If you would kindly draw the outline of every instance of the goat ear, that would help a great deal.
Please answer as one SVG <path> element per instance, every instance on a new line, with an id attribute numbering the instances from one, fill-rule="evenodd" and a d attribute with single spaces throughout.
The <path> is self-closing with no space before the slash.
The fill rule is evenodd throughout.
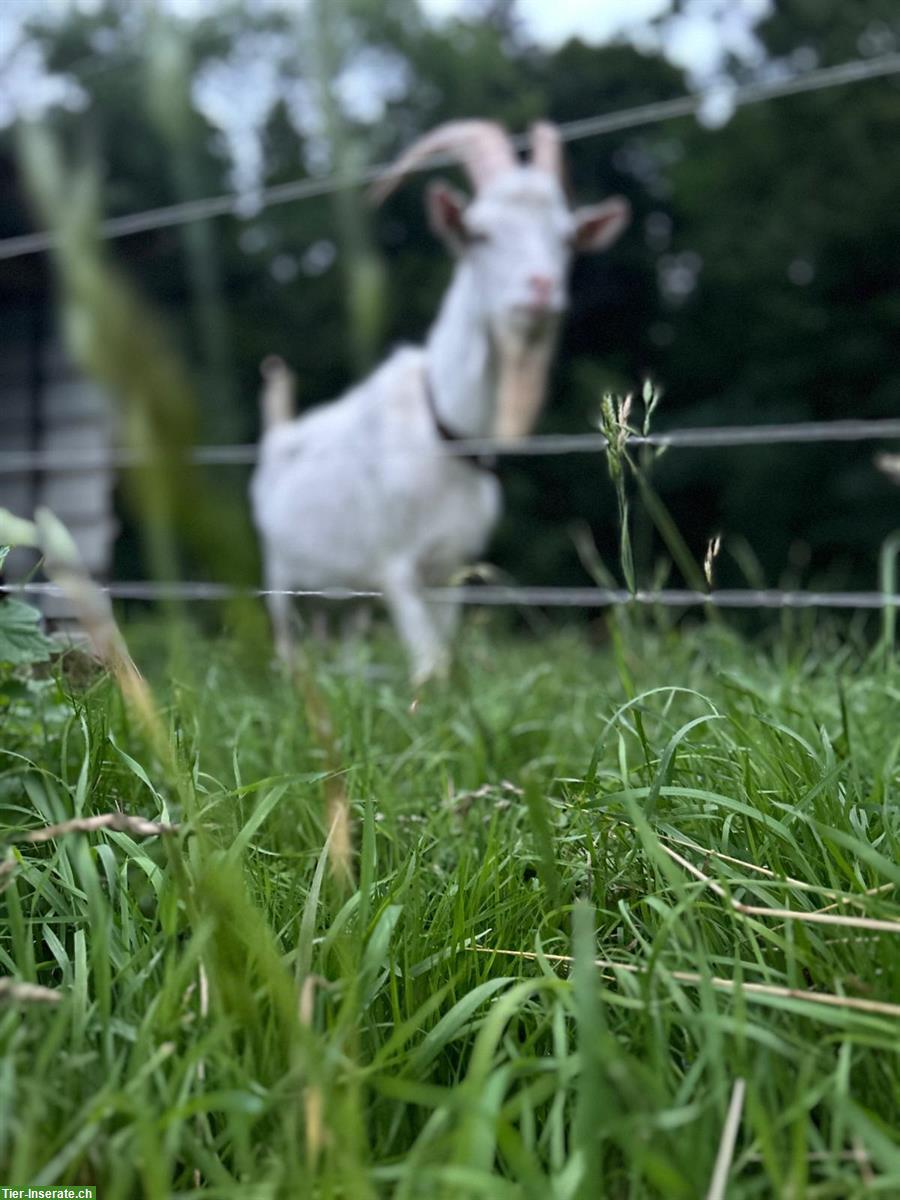
<path id="1" fill-rule="evenodd" d="M 576 222 L 574 244 L 576 251 L 589 253 L 606 249 L 615 242 L 627 226 L 631 217 L 631 208 L 629 203 L 624 197 L 614 196 L 596 205 L 578 209 L 574 214 Z"/>
<path id="2" fill-rule="evenodd" d="M 426 195 L 426 205 L 430 227 L 439 237 L 455 249 L 459 249 L 467 240 L 467 233 L 464 216 L 468 201 L 464 194 L 443 181 L 435 181 L 429 185 Z"/>

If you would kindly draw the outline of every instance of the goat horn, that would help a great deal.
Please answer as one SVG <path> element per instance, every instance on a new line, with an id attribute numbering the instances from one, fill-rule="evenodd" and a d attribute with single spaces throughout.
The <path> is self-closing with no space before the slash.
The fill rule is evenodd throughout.
<path id="1" fill-rule="evenodd" d="M 395 190 L 405 176 L 434 156 L 445 155 L 460 161 L 467 171 L 476 190 L 517 163 L 516 156 L 507 133 L 498 123 L 485 120 L 460 120 L 443 124 L 413 143 L 372 187 L 370 195 L 374 203 L 380 203 Z"/>
<path id="2" fill-rule="evenodd" d="M 561 139 L 557 126 L 547 121 L 538 121 L 531 127 L 531 140 L 532 162 L 535 167 L 548 173 L 557 179 L 561 179 L 563 169 Z"/>

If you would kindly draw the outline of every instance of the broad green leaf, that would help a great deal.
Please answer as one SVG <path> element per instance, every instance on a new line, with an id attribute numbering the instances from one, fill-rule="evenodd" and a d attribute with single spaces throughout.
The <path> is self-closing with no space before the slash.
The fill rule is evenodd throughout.
<path id="1" fill-rule="evenodd" d="M 0 662 L 19 665 L 48 661 L 54 645 L 39 628 L 40 612 L 32 606 L 14 598 L 8 598 L 0 602 Z"/>

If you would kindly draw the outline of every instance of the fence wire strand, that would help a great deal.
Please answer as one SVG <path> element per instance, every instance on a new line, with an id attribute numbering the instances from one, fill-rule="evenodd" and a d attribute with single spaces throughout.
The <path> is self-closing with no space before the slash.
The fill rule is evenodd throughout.
<path id="1" fill-rule="evenodd" d="M 343 188 L 364 186 L 377 180 L 390 164 L 378 164 L 348 179 L 335 177 L 299 179 L 243 193 L 230 193 L 146 210 L 107 219 L 100 225 L 100 236 L 106 240 L 226 215 L 250 217 L 272 206 L 328 195 Z M 856 59 L 829 67 L 819 68 L 788 78 L 756 82 L 734 87 L 728 94 L 735 108 L 798 94 L 819 91 L 900 73 L 900 53 L 891 53 L 867 59 Z M 567 142 L 657 123 L 698 113 L 707 99 L 706 93 L 695 93 L 560 124 L 561 138 Z M 48 230 L 0 240 L 0 259 L 12 259 L 47 251 L 55 246 L 58 238 Z M 414 170 L 426 170 L 454 163 L 452 158 L 436 158 Z M 521 134 L 512 139 L 518 148 L 526 145 L 528 135 Z"/>
<path id="2" fill-rule="evenodd" d="M 705 592 L 689 589 L 629 590 L 597 587 L 546 587 L 479 585 L 427 588 L 423 594 L 431 602 L 494 607 L 505 606 L 525 608 L 602 608 L 631 605 L 683 608 L 705 606 L 727 609 L 807 609 L 858 610 L 900 607 L 900 594 L 872 591 L 792 591 L 773 589 L 724 589 Z M 279 596 L 331 602 L 365 601 L 384 598 L 381 591 L 335 587 L 319 589 L 286 589 L 242 588 L 222 582 L 118 582 L 99 588 L 112 599 L 150 601 L 225 601 L 234 599 Z M 53 583 L 34 582 L 4 585 L 7 593 L 40 596 L 65 596 L 63 590 Z"/>
<path id="3" fill-rule="evenodd" d="M 885 418 L 868 420 L 844 420 L 773 425 L 705 427 L 678 429 L 645 435 L 632 434 L 627 437 L 627 445 L 694 449 L 846 442 L 900 438 L 900 419 Z M 452 442 L 436 442 L 433 453 L 436 457 L 451 456 L 541 457 L 582 453 L 602 453 L 608 449 L 607 437 L 599 433 L 536 435 L 511 442 L 493 438 L 458 439 Z M 79 454 L 76 450 L 58 451 L 0 451 L 0 475 L 33 471 L 86 472 L 97 470 L 136 467 L 154 461 L 148 453 L 119 448 L 111 451 Z M 258 444 L 245 443 L 228 445 L 203 445 L 192 448 L 186 457 L 198 465 L 253 465 L 258 458 Z M 421 449 L 407 451 L 420 456 Z"/>

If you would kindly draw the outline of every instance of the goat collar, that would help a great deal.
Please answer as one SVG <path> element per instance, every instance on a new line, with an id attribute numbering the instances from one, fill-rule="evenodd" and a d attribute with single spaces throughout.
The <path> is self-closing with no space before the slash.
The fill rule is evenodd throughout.
<path id="1" fill-rule="evenodd" d="M 442 419 L 437 409 L 436 400 L 429 373 L 426 367 L 424 374 L 424 388 L 427 405 L 436 430 L 441 440 L 450 444 L 468 440 L 469 439 L 451 429 Z M 497 474 L 497 463 L 496 456 L 492 455 L 475 453 L 453 454 L 459 461 L 466 462 L 480 469 L 493 474 Z"/>

